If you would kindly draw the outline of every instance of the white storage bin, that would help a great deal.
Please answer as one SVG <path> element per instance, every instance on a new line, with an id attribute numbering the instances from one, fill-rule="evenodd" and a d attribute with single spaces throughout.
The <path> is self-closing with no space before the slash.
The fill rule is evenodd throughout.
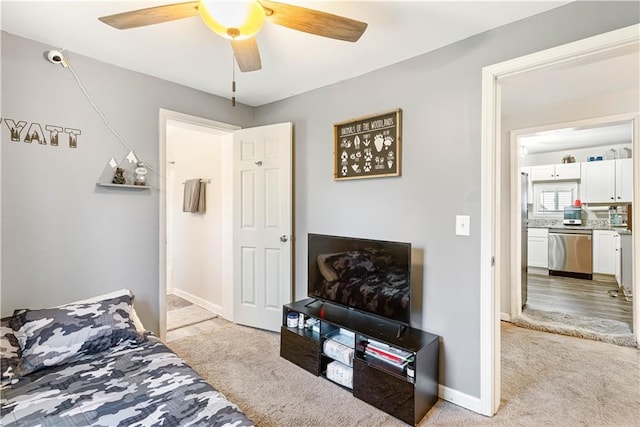
<path id="1" fill-rule="evenodd" d="M 326 377 L 331 380 L 339 384 L 351 389 L 353 388 L 353 369 L 337 361 L 332 361 L 327 366 Z"/>

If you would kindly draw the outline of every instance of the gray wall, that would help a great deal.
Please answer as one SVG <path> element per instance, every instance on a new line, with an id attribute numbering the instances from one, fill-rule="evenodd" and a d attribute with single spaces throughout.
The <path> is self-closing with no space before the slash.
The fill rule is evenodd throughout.
<path id="1" fill-rule="evenodd" d="M 14 308 L 50 306 L 126 287 L 136 294 L 136 307 L 145 325 L 157 332 L 159 323 L 158 290 L 159 240 L 159 193 L 157 189 L 143 191 L 96 188 L 95 184 L 110 158 L 121 160 L 127 153 L 101 121 L 82 94 L 70 72 L 43 59 L 43 53 L 52 47 L 2 32 L 2 118 L 81 129 L 76 149 L 71 149 L 65 139 L 57 146 L 11 142 L 6 124 L 1 123 L 2 149 L 2 316 L 10 315 Z M 246 106 L 230 107 L 230 101 L 158 79 L 120 68 L 69 52 L 67 56 L 94 100 L 118 132 L 149 165 L 159 170 L 158 123 L 159 107 L 242 126 L 252 125 L 254 118 L 254 109 Z"/>
<path id="2" fill-rule="evenodd" d="M 295 123 L 296 175 L 296 249 L 295 298 L 306 297 L 307 257 L 306 237 L 309 232 L 409 241 L 424 254 L 413 262 L 424 266 L 421 311 L 413 323 L 442 336 L 440 383 L 477 398 L 480 394 L 480 303 L 480 240 L 481 70 L 484 66 L 636 23 L 639 15 L 638 3 L 627 2 L 622 4 L 579 2 L 497 29 L 415 58 L 350 80 L 257 108 L 256 119 L 258 124 L 291 121 Z M 333 177 L 333 123 L 396 108 L 403 108 L 403 161 L 401 177 L 334 182 Z M 467 237 L 454 236 L 455 214 L 471 215 L 471 235 Z"/>
<path id="3" fill-rule="evenodd" d="M 480 395 L 479 320 L 480 131 L 481 67 L 639 22 L 637 2 L 611 3 L 580 2 L 471 38 L 439 50 L 363 76 L 255 109 L 244 107 L 232 109 L 226 100 L 69 53 L 72 64 L 113 125 L 150 165 L 158 167 L 158 111 L 160 107 L 243 126 L 293 121 L 295 130 L 296 298 L 306 297 L 306 235 L 309 231 L 413 242 L 416 271 L 423 271 L 421 296 L 413 323 L 442 336 L 441 384 L 472 396 Z M 158 191 L 134 192 L 99 190 L 94 185 L 108 159 L 126 154 L 91 109 L 68 72 L 43 60 L 42 52 L 52 47 L 2 33 L 2 117 L 79 128 L 82 132 L 76 149 L 10 142 L 2 124 L 2 316 L 16 307 L 49 305 L 129 286 L 136 294 L 143 321 L 156 330 L 158 326 Z M 334 182 L 332 176 L 332 126 L 334 122 L 396 108 L 403 108 L 403 175 L 395 178 Z M 471 237 L 454 236 L 454 214 L 471 214 Z"/>

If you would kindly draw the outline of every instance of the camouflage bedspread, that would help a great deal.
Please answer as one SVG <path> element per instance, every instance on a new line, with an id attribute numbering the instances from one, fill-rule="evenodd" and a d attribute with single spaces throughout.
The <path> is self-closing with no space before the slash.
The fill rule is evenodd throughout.
<path id="1" fill-rule="evenodd" d="M 141 344 L 124 343 L 99 354 L 88 356 L 79 361 L 43 369 L 24 376 L 11 378 L 3 377 L 0 387 L 0 425 L 5 426 L 180 426 L 196 425 L 201 426 L 253 426 L 252 422 L 233 404 L 206 382 L 180 358 L 152 335 Z M 7 348 L 6 338 L 2 344 L 2 372 L 16 362 L 15 348 Z M 2 336 L 11 329 L 2 327 Z"/>

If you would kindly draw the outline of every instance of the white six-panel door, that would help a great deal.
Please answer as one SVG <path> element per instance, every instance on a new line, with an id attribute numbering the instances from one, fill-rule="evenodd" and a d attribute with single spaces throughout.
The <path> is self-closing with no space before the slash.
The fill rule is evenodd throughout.
<path id="1" fill-rule="evenodd" d="M 234 322 L 267 330 L 279 331 L 282 321 L 282 304 L 292 302 L 292 123 L 284 123 L 260 127 L 244 129 L 234 132 L 234 203 L 233 238 L 234 280 L 233 313 Z"/>

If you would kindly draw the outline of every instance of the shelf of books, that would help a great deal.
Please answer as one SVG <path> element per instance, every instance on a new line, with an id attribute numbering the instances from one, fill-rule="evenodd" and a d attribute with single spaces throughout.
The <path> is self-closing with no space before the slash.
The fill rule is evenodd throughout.
<path id="1" fill-rule="evenodd" d="M 358 336 L 357 357 L 365 362 L 369 365 L 375 367 L 409 382 L 415 383 L 415 353 L 394 347 L 382 342 L 362 336 Z"/>

